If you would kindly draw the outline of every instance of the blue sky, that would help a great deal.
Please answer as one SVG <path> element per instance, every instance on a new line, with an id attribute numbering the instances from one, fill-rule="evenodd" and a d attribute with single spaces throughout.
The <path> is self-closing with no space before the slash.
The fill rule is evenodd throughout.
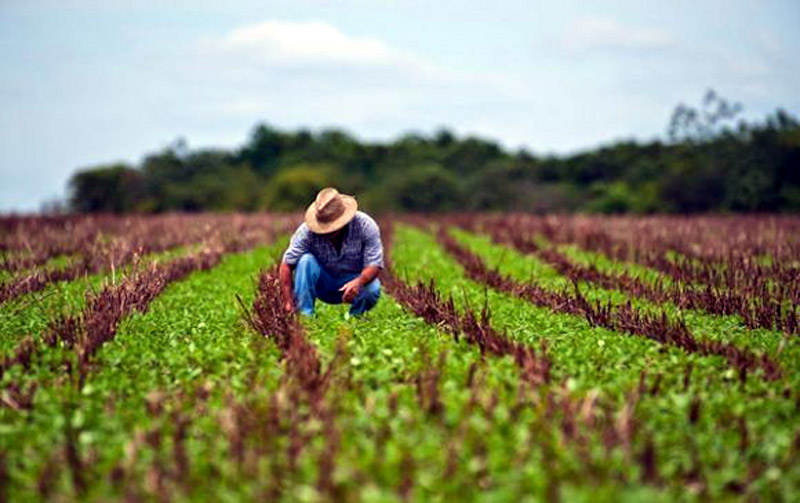
<path id="1" fill-rule="evenodd" d="M 625 138 L 647 139 L 664 135 L 670 113 L 678 102 L 698 103 L 707 87 L 744 104 L 746 117 L 759 118 L 779 107 L 800 116 L 800 1 L 681 1 L 437 1 L 343 0 L 239 1 L 1 0 L 0 13 L 0 211 L 33 211 L 46 199 L 63 196 L 68 178 L 75 169 L 114 160 L 135 161 L 183 136 L 192 148 L 242 145 L 255 123 L 264 121 L 281 128 L 338 126 L 365 140 L 387 140 L 409 131 L 428 133 L 443 125 L 461 134 L 480 134 L 513 149 L 524 146 L 537 153 L 568 153 Z"/>

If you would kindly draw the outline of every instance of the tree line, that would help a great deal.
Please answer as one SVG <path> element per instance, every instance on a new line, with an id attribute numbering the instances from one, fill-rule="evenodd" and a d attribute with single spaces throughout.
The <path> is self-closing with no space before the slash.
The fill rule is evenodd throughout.
<path id="1" fill-rule="evenodd" d="M 510 151 L 495 142 L 474 136 L 458 137 L 446 128 L 429 135 L 406 134 L 390 142 L 365 143 L 339 129 L 284 131 L 259 123 L 241 148 L 233 149 L 189 149 L 182 140 L 145 157 L 138 165 L 111 163 L 77 171 L 69 181 L 69 208 L 76 212 L 259 211 L 294 211 L 305 207 L 319 188 L 331 185 L 358 196 L 361 206 L 372 211 L 490 211 L 638 213 L 669 212 L 792 212 L 800 210 L 800 121 L 781 109 L 761 121 L 747 122 L 738 118 L 742 108 L 709 91 L 697 108 L 680 104 L 673 113 L 666 138 L 647 142 L 623 141 L 567 156 L 538 156 L 524 149 Z"/>

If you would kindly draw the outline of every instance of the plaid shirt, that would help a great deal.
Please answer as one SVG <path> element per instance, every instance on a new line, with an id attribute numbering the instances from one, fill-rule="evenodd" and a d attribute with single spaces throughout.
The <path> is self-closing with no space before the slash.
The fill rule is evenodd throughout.
<path id="1" fill-rule="evenodd" d="M 346 273 L 360 273 L 366 266 L 373 266 L 384 267 L 383 254 L 383 247 L 380 235 L 380 230 L 376 222 L 365 213 L 358 211 L 344 230 L 345 234 L 339 253 L 328 238 L 310 231 L 305 223 L 301 224 L 295 232 L 288 248 L 283 256 L 283 261 L 291 266 L 295 265 L 303 254 L 310 253 L 315 257 L 323 268 L 333 275 L 338 275 Z"/>

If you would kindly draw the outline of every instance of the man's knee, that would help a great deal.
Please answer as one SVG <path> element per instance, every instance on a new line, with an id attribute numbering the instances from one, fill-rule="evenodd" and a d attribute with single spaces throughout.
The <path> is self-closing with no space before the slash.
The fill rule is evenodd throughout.
<path id="1" fill-rule="evenodd" d="M 306 253 L 299 258 L 296 264 L 294 274 L 294 281 L 295 291 L 299 288 L 312 288 L 317 282 L 320 276 L 321 268 L 316 258 L 311 253 Z"/>
<path id="2" fill-rule="evenodd" d="M 313 254 L 309 253 L 305 253 L 299 258 L 296 267 L 297 268 L 305 270 L 312 269 L 317 269 L 320 267 L 318 262 L 316 258 Z"/>
<path id="3" fill-rule="evenodd" d="M 364 296 L 371 301 L 376 302 L 380 295 L 380 289 L 381 283 L 377 278 L 364 287 Z"/>
<path id="4" fill-rule="evenodd" d="M 302 276 L 315 283 L 319 277 L 321 270 L 321 266 L 315 256 L 310 253 L 304 253 L 298 260 L 295 272 L 295 278 Z"/>

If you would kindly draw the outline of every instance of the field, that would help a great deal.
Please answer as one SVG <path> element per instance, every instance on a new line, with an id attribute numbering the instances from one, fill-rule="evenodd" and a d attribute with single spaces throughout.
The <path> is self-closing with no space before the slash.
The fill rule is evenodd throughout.
<path id="1" fill-rule="evenodd" d="M 0 501 L 125 501 L 547 502 L 799 501 L 800 490 L 800 217 L 604 217 L 477 214 L 433 217 L 408 216 L 379 219 L 387 257 L 381 301 L 366 317 L 350 319 L 344 306 L 318 305 L 316 317 L 299 319 L 283 312 L 275 267 L 300 217 L 293 215 L 194 215 L 0 218 Z"/>

